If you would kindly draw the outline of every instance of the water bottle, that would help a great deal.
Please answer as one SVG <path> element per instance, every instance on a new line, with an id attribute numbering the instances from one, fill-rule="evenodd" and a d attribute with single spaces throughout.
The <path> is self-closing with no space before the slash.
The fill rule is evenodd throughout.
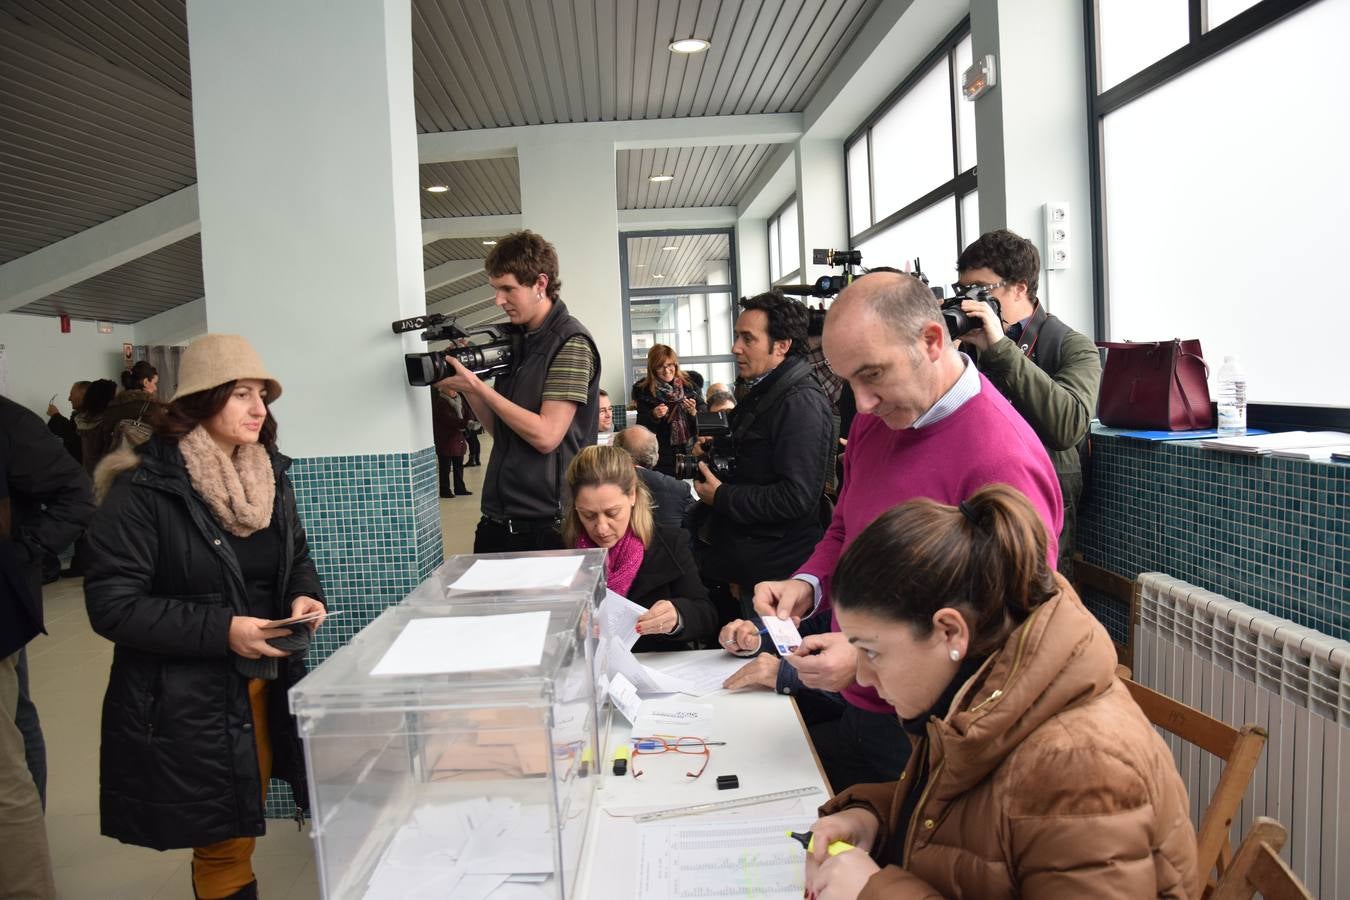
<path id="1" fill-rule="evenodd" d="M 1217 396 L 1216 400 L 1218 423 L 1217 429 L 1219 437 L 1230 437 L 1246 435 L 1246 378 L 1235 356 L 1225 356 L 1217 377 Z"/>

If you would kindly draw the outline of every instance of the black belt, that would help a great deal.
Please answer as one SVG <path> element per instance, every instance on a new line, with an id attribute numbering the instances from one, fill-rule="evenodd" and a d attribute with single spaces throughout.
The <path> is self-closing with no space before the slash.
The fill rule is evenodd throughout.
<path id="1" fill-rule="evenodd" d="M 481 517 L 486 521 L 506 528 L 510 534 L 515 535 L 557 529 L 561 523 L 561 517 L 539 518 L 500 518 L 486 514 Z"/>

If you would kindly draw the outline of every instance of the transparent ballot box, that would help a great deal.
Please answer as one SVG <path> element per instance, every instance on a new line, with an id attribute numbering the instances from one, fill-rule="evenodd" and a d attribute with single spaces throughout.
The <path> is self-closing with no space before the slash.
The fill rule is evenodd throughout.
<path id="1" fill-rule="evenodd" d="M 586 645 L 594 633 L 591 604 L 577 596 L 533 609 L 490 601 L 392 606 L 289 692 L 304 744 L 321 896 L 333 900 L 376 900 L 467 896 L 570 899 L 599 774 L 596 696 Z"/>
<path id="2" fill-rule="evenodd" d="M 456 555 L 447 559 L 402 602 L 409 604 L 431 604 L 456 603 L 468 600 L 490 600 L 509 601 L 540 605 L 579 595 L 588 597 L 592 606 L 598 606 L 605 597 L 605 549 L 594 548 L 585 550 L 562 550 Z"/>

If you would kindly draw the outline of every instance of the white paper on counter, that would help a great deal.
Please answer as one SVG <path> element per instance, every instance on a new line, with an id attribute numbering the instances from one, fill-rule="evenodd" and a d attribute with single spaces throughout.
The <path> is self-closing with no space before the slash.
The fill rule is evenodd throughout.
<path id="1" fill-rule="evenodd" d="M 371 676 L 388 676 L 466 672 L 537 666 L 541 661 L 550 615 L 547 611 L 488 616 L 423 618 L 410 621 L 371 671 Z"/>
<path id="2" fill-rule="evenodd" d="M 480 559 L 475 561 L 464 574 L 448 587 L 453 590 L 476 591 L 560 588 L 570 586 L 583 560 L 579 555 L 562 556 L 528 557 L 508 559 Z"/>
<path id="3" fill-rule="evenodd" d="M 598 617 L 600 624 L 602 637 L 607 637 L 622 644 L 629 651 L 640 637 L 636 630 L 636 622 L 648 610 L 607 588 L 606 596 L 598 608 Z"/>

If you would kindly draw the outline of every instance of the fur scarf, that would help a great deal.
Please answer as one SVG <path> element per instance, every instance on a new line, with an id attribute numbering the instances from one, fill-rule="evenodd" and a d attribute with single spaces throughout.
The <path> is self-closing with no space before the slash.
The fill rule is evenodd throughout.
<path id="1" fill-rule="evenodd" d="M 243 538 L 268 527 L 272 517 L 276 486 L 274 472 L 266 449 L 258 444 L 244 444 L 237 447 L 232 457 L 225 454 L 203 427 L 199 426 L 180 439 L 179 446 L 193 487 L 206 503 L 221 526 L 233 535 Z"/>

